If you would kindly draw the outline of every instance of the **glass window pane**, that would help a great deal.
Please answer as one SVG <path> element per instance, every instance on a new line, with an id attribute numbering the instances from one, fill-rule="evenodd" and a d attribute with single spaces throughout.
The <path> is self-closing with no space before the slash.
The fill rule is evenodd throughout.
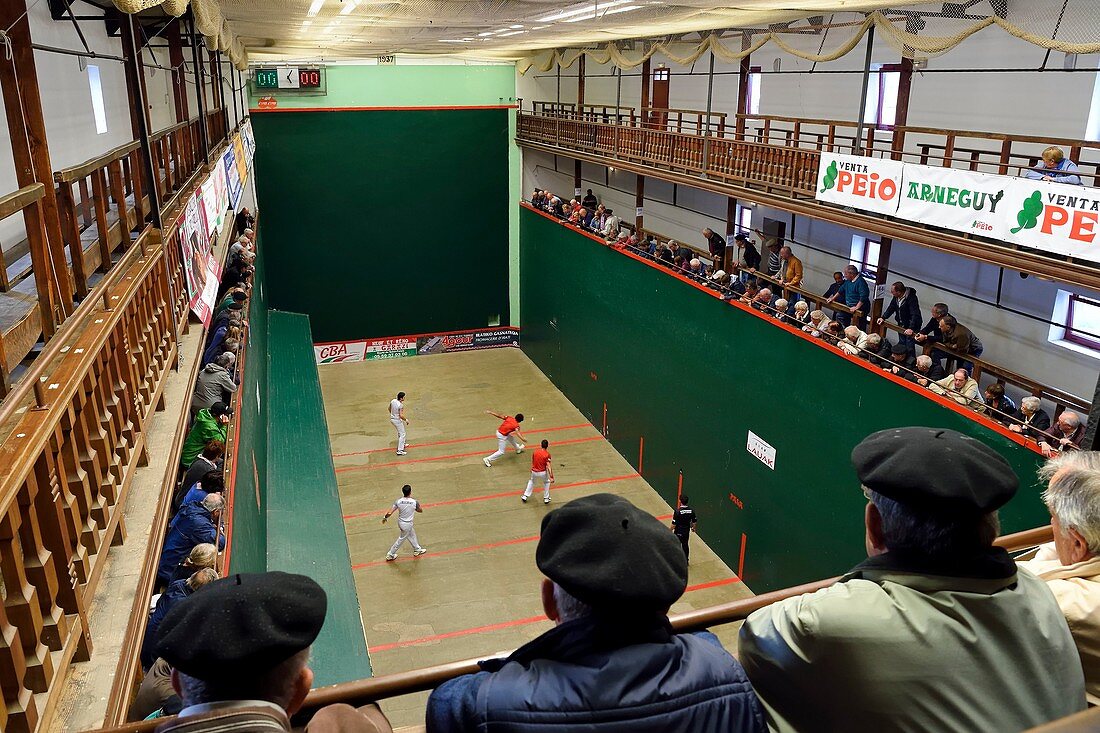
<path id="1" fill-rule="evenodd" d="M 1095 341 L 1100 341 L 1100 303 L 1077 296 L 1073 296 L 1072 312 L 1071 321 L 1068 325 L 1071 331 L 1083 338 Z"/>
<path id="2" fill-rule="evenodd" d="M 100 71 L 98 66 L 94 65 L 88 65 L 87 69 L 94 117 L 96 126 L 97 134 L 105 134 L 108 130 L 104 102 L 100 78 Z"/>

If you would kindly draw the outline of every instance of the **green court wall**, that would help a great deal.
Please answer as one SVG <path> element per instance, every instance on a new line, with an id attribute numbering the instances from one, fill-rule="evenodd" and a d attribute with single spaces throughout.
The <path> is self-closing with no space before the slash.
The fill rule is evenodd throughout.
<path id="1" fill-rule="evenodd" d="M 267 476 L 267 427 L 263 409 L 268 391 L 268 314 L 264 282 L 266 242 L 262 228 L 257 234 L 257 255 L 255 265 L 254 286 L 249 304 L 247 346 L 241 377 L 240 397 L 235 418 L 240 427 L 238 435 L 233 495 L 232 532 L 232 546 L 230 554 L 230 569 L 233 573 L 266 571 L 267 524 L 265 480 Z"/>
<path id="2" fill-rule="evenodd" d="M 269 307 L 309 315 L 314 337 L 318 342 L 477 328 L 509 321 L 509 216 L 514 199 L 509 193 L 510 109 L 426 109 L 418 110 L 316 111 L 254 114 L 252 118 L 257 146 L 255 165 L 259 207 L 264 217 Z"/>
<path id="3" fill-rule="evenodd" d="M 842 573 L 865 557 L 863 538 L 864 498 L 849 460 L 851 449 L 870 433 L 884 428 L 917 425 L 955 429 L 983 441 L 1005 456 L 1021 479 L 1021 493 L 1001 511 L 1002 530 L 1009 533 L 1049 522 L 1034 476 L 1042 457 L 1000 433 L 829 349 L 703 292 L 660 269 L 624 255 L 523 207 L 520 214 L 522 349 L 594 425 L 601 426 L 606 403 L 608 437 L 617 450 L 637 468 L 640 438 L 644 438 L 642 474 L 669 503 L 675 502 L 680 475 L 699 517 L 699 534 L 736 572 L 745 535 L 744 580 L 757 593 Z M 775 469 L 770 469 L 745 449 L 749 430 L 776 448 Z"/>

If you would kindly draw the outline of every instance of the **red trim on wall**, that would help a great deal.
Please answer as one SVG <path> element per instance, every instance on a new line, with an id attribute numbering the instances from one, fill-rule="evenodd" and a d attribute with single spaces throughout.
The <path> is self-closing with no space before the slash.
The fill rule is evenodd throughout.
<path id="1" fill-rule="evenodd" d="M 366 111 L 425 111 L 448 110 L 476 110 L 499 109 L 518 109 L 518 105 L 511 104 L 509 105 L 452 105 L 430 106 L 354 106 L 342 107 L 268 108 L 250 108 L 250 114 L 283 113 L 325 112 Z"/>
<path id="2" fill-rule="evenodd" d="M 1037 446 L 994 420 L 966 408 L 945 397 L 936 394 L 907 380 L 872 365 L 867 361 L 844 353 L 793 327 L 737 301 L 725 301 L 731 306 L 758 318 L 766 319 L 773 325 L 826 350 L 835 357 L 841 358 L 870 371 L 926 398 L 932 400 L 1037 453 L 1042 453 Z M 521 200 L 522 206 L 554 222 L 634 260 L 658 270 L 695 288 L 721 301 L 721 294 L 658 263 L 627 250 L 614 247 L 603 239 L 562 221 L 548 213 L 535 208 Z"/>

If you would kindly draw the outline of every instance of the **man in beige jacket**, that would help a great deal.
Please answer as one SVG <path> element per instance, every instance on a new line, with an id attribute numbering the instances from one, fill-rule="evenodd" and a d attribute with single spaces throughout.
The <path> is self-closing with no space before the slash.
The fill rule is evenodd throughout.
<path id="1" fill-rule="evenodd" d="M 1040 471 L 1040 476 L 1049 485 L 1042 496 L 1051 514 L 1054 542 L 1041 546 L 1034 558 L 1018 564 L 1047 582 L 1066 618 L 1081 658 L 1089 705 L 1100 705 L 1100 452 L 1065 452 L 1046 463 Z"/>
<path id="2" fill-rule="evenodd" d="M 960 368 L 951 375 L 940 380 L 930 383 L 929 390 L 952 399 L 961 405 L 969 407 L 978 412 L 986 412 L 986 406 L 977 382 L 966 370 Z"/>

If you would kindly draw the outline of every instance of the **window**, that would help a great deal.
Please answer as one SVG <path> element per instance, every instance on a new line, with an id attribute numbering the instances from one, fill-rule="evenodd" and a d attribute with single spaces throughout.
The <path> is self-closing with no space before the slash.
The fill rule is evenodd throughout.
<path id="1" fill-rule="evenodd" d="M 862 274 L 872 277 L 876 277 L 879 258 L 880 241 L 871 239 L 858 235 L 853 235 L 850 255 L 851 263 L 859 268 Z"/>
<path id="2" fill-rule="evenodd" d="M 739 206 L 737 216 L 737 233 L 750 233 L 751 231 L 752 209 L 744 206 Z"/>
<path id="3" fill-rule="evenodd" d="M 104 134 L 108 131 L 106 115 L 101 83 L 99 66 L 93 65 L 88 65 L 87 70 L 91 96 L 92 106 L 96 126 L 97 134 Z"/>
<path id="4" fill-rule="evenodd" d="M 746 114 L 753 115 L 759 114 L 760 103 L 761 73 L 761 66 L 750 67 L 750 72 L 748 76 L 747 91 L 747 98 Z"/>
<path id="5" fill-rule="evenodd" d="M 1066 318 L 1064 339 L 1073 343 L 1093 349 L 1100 350 L 1100 301 L 1076 294 L 1070 294 Z"/>
<path id="6" fill-rule="evenodd" d="M 901 68 L 900 64 L 872 64 L 872 70 L 868 77 L 867 100 L 863 123 L 872 124 L 881 129 L 892 129 L 895 120 Z"/>

